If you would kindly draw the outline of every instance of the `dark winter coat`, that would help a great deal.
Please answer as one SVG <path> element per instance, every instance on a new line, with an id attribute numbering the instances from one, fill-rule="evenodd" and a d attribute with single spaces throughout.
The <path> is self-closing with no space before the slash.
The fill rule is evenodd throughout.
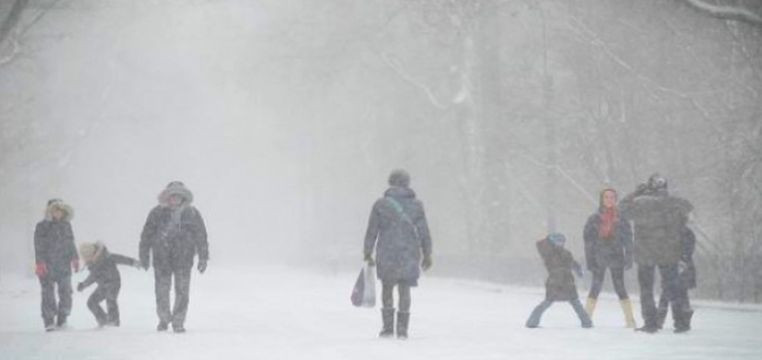
<path id="1" fill-rule="evenodd" d="M 76 250 L 72 228 L 67 216 L 60 221 L 55 221 L 50 219 L 46 219 L 38 223 L 35 230 L 34 237 L 35 258 L 37 263 L 43 263 L 47 266 L 48 274 L 47 276 L 55 279 L 72 275 L 71 265 L 72 261 L 78 260 L 78 255 Z"/>
<path id="2" fill-rule="evenodd" d="M 376 260 L 378 278 L 386 282 L 404 282 L 414 285 L 420 274 L 421 255 L 430 256 L 432 251 L 432 243 L 422 202 L 417 199 L 413 190 L 403 187 L 392 187 L 385 192 L 384 197 L 376 201 L 371 212 L 364 243 L 364 250 L 366 255 L 372 254 L 375 247 L 377 254 Z"/>
<path id="3" fill-rule="evenodd" d="M 640 195 L 632 194 L 628 196 L 620 202 L 621 213 L 624 217 L 632 220 L 634 224 L 634 259 L 638 264 L 647 266 L 658 265 L 673 265 L 678 263 L 682 254 L 682 232 L 686 225 L 689 214 L 694 207 L 687 200 L 669 195 L 665 192 L 660 193 Z"/>
<path id="4" fill-rule="evenodd" d="M 583 236 L 585 244 L 585 252 L 587 268 L 592 271 L 605 268 L 623 268 L 628 264 L 632 263 L 633 234 L 629 221 L 620 217 L 615 225 L 613 238 L 607 239 L 600 238 L 599 231 L 601 221 L 601 213 L 597 212 L 589 217 L 585 226 Z"/>
<path id="5" fill-rule="evenodd" d="M 209 258 L 206 228 L 202 216 L 196 208 L 189 205 L 176 209 L 160 204 L 151 211 L 143 228 L 139 249 L 140 259 L 143 264 L 147 264 L 149 259 L 149 253 L 153 252 L 153 267 L 167 269 L 189 268 L 193 266 L 194 257 L 197 253 L 200 261 L 205 261 Z M 174 211 L 179 211 L 179 219 L 176 223 L 172 221 Z"/>
<path id="6" fill-rule="evenodd" d="M 681 283 L 685 288 L 690 289 L 696 288 L 697 282 L 696 268 L 693 259 L 693 255 L 695 251 L 696 241 L 695 234 L 690 228 L 686 227 L 683 231 L 682 235 L 683 245 L 683 254 L 681 259 L 687 266 L 680 274 L 680 279 Z"/>
<path id="7" fill-rule="evenodd" d="M 572 254 L 567 250 L 562 247 L 552 244 L 548 239 L 544 239 L 536 243 L 537 248 L 540 255 L 548 272 L 548 277 L 545 284 L 546 288 L 546 300 L 555 301 L 569 301 L 578 299 L 578 295 L 574 278 L 572 271 L 581 272 L 581 267 L 574 259 Z"/>
<path id="8" fill-rule="evenodd" d="M 101 246 L 92 263 L 88 264 L 89 276 L 82 282 L 83 288 L 95 283 L 99 286 L 114 287 L 118 287 L 122 284 L 117 264 L 132 266 L 138 265 L 138 260 L 118 254 L 110 253 L 105 246 Z"/>

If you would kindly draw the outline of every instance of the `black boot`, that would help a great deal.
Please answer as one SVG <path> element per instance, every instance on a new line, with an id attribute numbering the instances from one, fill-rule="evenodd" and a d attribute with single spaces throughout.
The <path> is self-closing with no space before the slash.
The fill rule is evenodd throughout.
<path id="1" fill-rule="evenodd" d="M 56 330 L 56 327 L 53 319 L 43 319 L 44 323 L 44 327 L 46 332 L 51 332 Z"/>
<path id="2" fill-rule="evenodd" d="M 657 326 L 656 317 L 657 316 L 648 316 L 644 318 L 644 326 L 641 327 L 636 329 L 636 331 L 643 332 L 651 334 L 655 333 L 659 331 L 659 327 Z"/>
<path id="3" fill-rule="evenodd" d="M 379 333 L 379 337 L 384 338 L 388 338 L 394 336 L 394 322 L 395 308 L 381 308 L 382 316 L 382 322 L 383 326 L 381 332 Z"/>
<path id="4" fill-rule="evenodd" d="M 675 326 L 674 333 L 684 333 L 690 331 L 691 327 L 690 322 L 691 324 L 691 319 L 693 314 L 693 310 L 688 310 L 686 311 L 682 311 L 680 315 L 675 319 Z"/>
<path id="5" fill-rule="evenodd" d="M 167 331 L 168 327 L 168 322 L 161 320 L 157 326 L 157 331 L 161 332 L 166 331 Z"/>
<path id="6" fill-rule="evenodd" d="M 56 323 L 56 326 L 59 328 L 65 328 L 67 324 L 67 316 L 63 315 L 58 315 Z"/>
<path id="7" fill-rule="evenodd" d="M 402 340 L 408 339 L 408 329 L 410 316 L 410 312 L 397 312 L 397 337 Z"/>
<path id="8" fill-rule="evenodd" d="M 656 315 L 656 327 L 660 330 L 662 329 L 667 315 L 667 309 L 658 309 Z"/>

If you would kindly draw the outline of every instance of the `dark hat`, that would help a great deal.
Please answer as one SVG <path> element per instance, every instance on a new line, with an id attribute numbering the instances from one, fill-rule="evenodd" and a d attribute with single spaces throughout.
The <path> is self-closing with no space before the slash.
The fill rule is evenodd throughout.
<path id="1" fill-rule="evenodd" d="M 649 178 L 647 184 L 648 188 L 652 190 L 666 190 L 668 187 L 668 183 L 667 179 L 658 173 L 653 173 Z"/>
<path id="2" fill-rule="evenodd" d="M 389 185 L 397 187 L 402 187 L 406 188 L 410 186 L 410 176 L 408 172 L 402 169 L 395 169 L 390 175 L 388 181 Z"/>

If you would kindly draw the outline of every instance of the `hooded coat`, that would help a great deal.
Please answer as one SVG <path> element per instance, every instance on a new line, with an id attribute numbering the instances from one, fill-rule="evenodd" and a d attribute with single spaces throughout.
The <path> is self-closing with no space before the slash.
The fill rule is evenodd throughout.
<path id="1" fill-rule="evenodd" d="M 73 216 L 73 211 L 71 207 L 60 201 L 54 201 L 46 208 L 45 219 L 37 224 L 35 229 L 34 238 L 35 258 L 37 263 L 45 263 L 48 272 L 47 276 L 55 279 L 72 275 L 71 262 L 79 259 L 75 244 L 73 232 L 70 222 Z M 61 210 L 65 216 L 60 220 L 53 220 L 52 213 L 54 209 Z"/>
<path id="2" fill-rule="evenodd" d="M 365 254 L 372 254 L 375 247 L 376 251 L 377 277 L 383 282 L 402 282 L 415 286 L 420 275 L 420 267 L 422 255 L 430 257 L 432 250 L 432 243 L 422 202 L 417 199 L 414 191 L 406 187 L 391 187 L 385 192 L 384 196 L 376 201 L 372 208 L 364 243 Z"/>
<path id="3" fill-rule="evenodd" d="M 546 288 L 546 300 L 553 301 L 569 301 L 578 299 L 578 294 L 574 278 L 572 271 L 581 271 L 580 266 L 574 259 L 572 254 L 564 248 L 554 244 L 546 238 L 537 242 L 536 245 L 538 251 L 548 272 L 548 277 L 545 284 Z"/>
<path id="4" fill-rule="evenodd" d="M 169 269 L 192 268 L 195 256 L 197 253 L 200 261 L 206 261 L 209 257 L 206 227 L 199 211 L 192 205 L 193 195 L 182 183 L 171 183 L 159 196 L 159 205 L 152 209 L 148 216 L 142 232 L 139 248 L 140 260 L 142 264 L 148 264 L 151 252 L 153 255 L 153 266 L 162 269 Z M 182 204 L 178 207 L 169 206 L 169 198 L 173 195 L 179 195 L 183 200 Z"/>
<path id="5" fill-rule="evenodd" d="M 693 208 L 692 204 L 684 199 L 669 195 L 666 191 L 654 192 L 656 193 L 638 194 L 632 194 L 624 198 L 620 204 L 621 213 L 625 217 L 632 220 L 634 224 L 634 260 L 640 265 L 648 266 L 661 265 L 672 265 L 678 263 L 683 253 L 683 230 L 686 226 L 689 215 Z"/>

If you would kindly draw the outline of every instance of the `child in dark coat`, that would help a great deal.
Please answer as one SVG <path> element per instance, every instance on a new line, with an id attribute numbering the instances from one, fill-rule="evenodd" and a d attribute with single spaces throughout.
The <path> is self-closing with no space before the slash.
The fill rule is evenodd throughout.
<path id="1" fill-rule="evenodd" d="M 88 307 L 94 315 L 99 327 L 106 326 L 120 326 L 120 320 L 117 299 L 121 285 L 120 274 L 116 264 L 127 265 L 140 268 L 140 264 L 138 260 L 121 255 L 108 252 L 107 248 L 101 242 L 81 244 L 79 251 L 89 270 L 89 276 L 77 286 L 77 291 L 81 292 L 93 283 L 97 283 L 97 288 L 90 296 L 87 303 Z M 105 300 L 107 305 L 107 313 L 101 308 L 100 303 Z"/>
<path id="2" fill-rule="evenodd" d="M 537 249 L 549 274 L 546 284 L 546 298 L 534 309 L 526 323 L 526 327 L 533 328 L 538 327 L 543 313 L 556 301 L 566 301 L 571 304 L 579 318 L 583 328 L 592 328 L 592 322 L 579 299 L 572 271 L 582 277 L 582 268 L 574 259 L 572 254 L 567 250 L 563 248 L 566 240 L 564 234 L 554 233 L 536 243 Z"/>

